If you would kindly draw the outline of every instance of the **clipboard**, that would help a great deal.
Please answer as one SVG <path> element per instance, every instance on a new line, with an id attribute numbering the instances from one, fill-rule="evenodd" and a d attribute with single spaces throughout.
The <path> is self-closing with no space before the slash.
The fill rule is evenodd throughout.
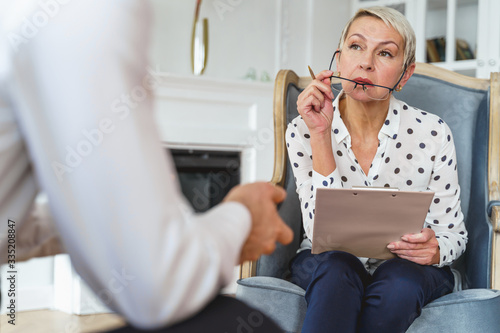
<path id="1" fill-rule="evenodd" d="M 391 242 L 400 240 L 403 235 L 411 233 L 418 233 L 422 230 L 429 207 L 434 196 L 434 192 L 428 191 L 424 192 L 402 191 L 395 189 L 384 190 L 380 188 L 371 188 L 367 187 L 362 189 L 317 189 L 312 244 L 312 254 L 318 254 L 326 251 L 337 250 L 347 252 L 359 257 L 382 259 L 390 259 L 396 257 L 385 247 Z"/>

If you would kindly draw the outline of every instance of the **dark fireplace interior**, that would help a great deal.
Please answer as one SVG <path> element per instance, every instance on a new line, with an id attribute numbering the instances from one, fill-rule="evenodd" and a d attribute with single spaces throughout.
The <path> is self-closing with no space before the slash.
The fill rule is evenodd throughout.
<path id="1" fill-rule="evenodd" d="M 240 165 L 241 159 L 240 152 L 227 151 L 194 150 L 174 149 L 170 149 L 171 153 L 173 157 L 183 193 L 193 207 L 196 212 L 203 212 L 220 203 L 232 187 L 240 183 Z"/>

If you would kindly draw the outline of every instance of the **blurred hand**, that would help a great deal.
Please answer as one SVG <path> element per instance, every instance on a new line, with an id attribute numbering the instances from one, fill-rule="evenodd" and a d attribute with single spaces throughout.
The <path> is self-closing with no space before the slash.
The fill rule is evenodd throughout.
<path id="1" fill-rule="evenodd" d="M 286 192 L 281 188 L 265 182 L 255 183 L 237 186 L 232 189 L 225 198 L 223 202 L 234 201 L 239 202 L 246 206 L 249 210 L 252 218 L 252 228 L 241 250 L 240 263 L 250 260 L 256 260 L 263 254 L 270 254 L 276 249 L 276 241 L 285 244 L 289 244 L 293 239 L 293 232 L 283 221 L 278 214 L 276 204 L 283 201 L 286 196 Z"/>
<path id="2" fill-rule="evenodd" d="M 303 118 L 311 133 L 311 135 L 324 133 L 331 130 L 331 125 L 333 118 L 333 109 L 332 102 L 334 98 L 333 92 L 331 90 L 329 77 L 334 73 L 328 70 L 324 70 L 317 75 L 315 80 L 312 81 L 302 92 L 299 96 L 297 102 L 297 108 L 299 113 Z"/>
<path id="3" fill-rule="evenodd" d="M 387 247 L 390 251 L 401 258 L 409 260 L 422 265 L 426 265 L 439 264 L 440 260 L 440 254 L 439 245 L 433 230 L 429 228 L 425 228 L 418 234 L 410 234 L 402 236 L 400 241 L 390 243 Z"/>

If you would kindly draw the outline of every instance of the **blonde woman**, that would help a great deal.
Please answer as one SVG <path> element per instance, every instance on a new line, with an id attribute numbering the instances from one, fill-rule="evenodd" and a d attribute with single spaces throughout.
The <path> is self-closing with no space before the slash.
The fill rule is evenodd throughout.
<path id="1" fill-rule="evenodd" d="M 305 236 L 299 252 L 291 263 L 292 281 L 306 290 L 307 312 L 303 327 L 303 332 L 404 332 L 419 315 L 423 306 L 453 289 L 454 279 L 449 267 L 465 250 L 467 235 L 460 206 L 458 177 L 454 143 L 450 129 L 439 117 L 412 107 L 394 97 L 392 91 L 402 89 L 415 70 L 415 34 L 405 17 L 395 10 L 381 6 L 358 11 L 345 27 L 334 59 L 338 73 L 328 70 L 322 71 L 300 95 L 297 102 L 299 116 L 290 123 L 286 134 L 289 157 L 294 173 L 302 211 Z M 435 195 L 420 233 L 404 235 L 401 240 L 386 245 L 397 257 L 388 261 L 366 258 L 358 258 L 349 253 L 334 251 L 314 255 L 310 252 L 315 210 L 315 192 L 317 188 L 349 188 L 353 186 L 378 186 L 395 187 L 409 191 L 434 191 Z M 341 79 L 343 91 L 333 94 L 329 79 L 333 76 Z"/>

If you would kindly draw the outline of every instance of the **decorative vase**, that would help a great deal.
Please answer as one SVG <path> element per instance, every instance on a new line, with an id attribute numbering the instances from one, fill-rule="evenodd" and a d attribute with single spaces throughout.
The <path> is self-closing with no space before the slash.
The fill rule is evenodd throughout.
<path id="1" fill-rule="evenodd" d="M 199 21 L 196 17 L 193 26 L 192 40 L 191 47 L 191 60 L 192 70 L 195 75 L 200 75 L 204 72 L 206 65 L 207 61 L 208 49 L 208 20 L 206 17 Z"/>

